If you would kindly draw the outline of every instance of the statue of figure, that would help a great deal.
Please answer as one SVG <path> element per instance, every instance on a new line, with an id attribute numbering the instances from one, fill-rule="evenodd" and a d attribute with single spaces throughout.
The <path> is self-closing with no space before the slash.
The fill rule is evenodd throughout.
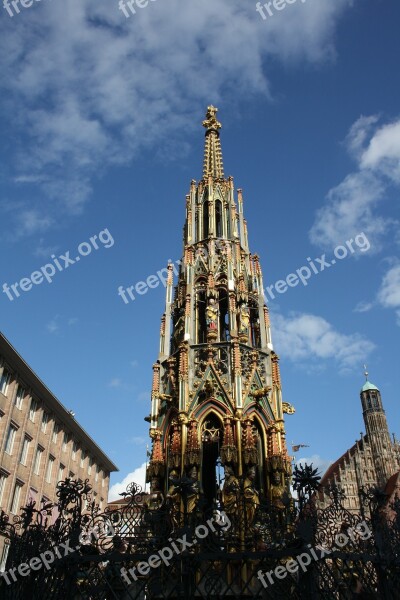
<path id="1" fill-rule="evenodd" d="M 240 488 L 239 482 L 234 473 L 233 468 L 229 465 L 225 465 L 225 479 L 223 489 L 223 500 L 224 510 L 227 515 L 232 515 L 236 516 L 238 512 L 238 495 Z"/>
<path id="2" fill-rule="evenodd" d="M 197 467 L 193 466 L 189 472 L 187 494 L 187 513 L 191 513 L 195 511 L 198 502 L 200 490 L 199 489 L 198 474 Z"/>
<path id="3" fill-rule="evenodd" d="M 150 488 L 151 492 L 146 502 L 147 505 L 150 510 L 157 510 L 163 505 L 164 501 L 164 496 L 160 489 L 160 481 L 159 477 L 153 476 L 150 483 Z"/>
<path id="4" fill-rule="evenodd" d="M 248 468 L 244 482 L 244 491 L 246 511 L 247 521 L 248 526 L 252 525 L 254 520 L 255 514 L 260 503 L 258 491 L 255 488 L 254 483 L 256 475 L 256 468 L 252 466 Z"/>
<path id="5" fill-rule="evenodd" d="M 272 474 L 271 501 L 273 506 L 280 509 L 284 509 L 285 507 L 282 500 L 283 495 L 287 492 L 286 488 L 282 484 L 281 477 L 278 471 L 274 470 Z"/>
<path id="6" fill-rule="evenodd" d="M 249 327 L 250 323 L 250 312 L 249 308 L 246 303 L 242 303 L 240 307 L 239 315 L 240 319 L 239 332 L 243 334 L 248 334 Z"/>
<path id="7" fill-rule="evenodd" d="M 178 472 L 173 469 L 170 473 L 168 479 L 170 484 L 168 489 L 167 498 L 179 511 L 180 508 L 180 503 L 181 497 L 179 491 L 179 479 Z"/>
<path id="8" fill-rule="evenodd" d="M 170 484 L 168 490 L 167 497 L 166 497 L 168 504 L 171 508 L 171 515 L 172 521 L 175 527 L 178 527 L 180 523 L 181 503 L 181 497 L 179 485 L 180 481 L 178 473 L 175 469 L 170 471 L 168 479 Z"/>
<path id="9" fill-rule="evenodd" d="M 206 309 L 206 321 L 208 329 L 212 331 L 213 330 L 217 330 L 218 308 L 215 302 L 215 298 L 211 298 L 208 305 Z"/>

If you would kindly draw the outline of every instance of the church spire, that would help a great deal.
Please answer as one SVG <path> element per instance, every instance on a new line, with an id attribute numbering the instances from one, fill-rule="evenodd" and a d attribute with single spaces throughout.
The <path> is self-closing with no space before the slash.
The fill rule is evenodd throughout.
<path id="1" fill-rule="evenodd" d="M 222 153 L 220 140 L 219 137 L 219 131 L 222 127 L 221 123 L 217 120 L 216 115 L 218 109 L 211 105 L 207 109 L 206 118 L 203 122 L 203 126 L 206 128 L 203 173 L 203 178 L 206 179 L 210 176 L 214 178 L 224 178 Z"/>
<path id="2" fill-rule="evenodd" d="M 360 393 L 363 411 L 363 416 L 369 443 L 372 451 L 372 459 L 374 463 L 376 472 L 378 485 L 383 488 L 391 475 L 398 471 L 399 467 L 395 449 L 392 443 L 383 406 L 380 390 L 368 380 L 368 373 L 365 366 L 365 372 L 366 382 L 363 386 Z"/>

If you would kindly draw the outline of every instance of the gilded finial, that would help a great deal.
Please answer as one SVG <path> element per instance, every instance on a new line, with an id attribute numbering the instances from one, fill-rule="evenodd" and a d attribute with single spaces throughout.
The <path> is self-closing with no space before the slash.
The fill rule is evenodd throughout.
<path id="1" fill-rule="evenodd" d="M 216 116 L 218 109 L 211 104 L 207 109 L 206 118 L 202 124 L 206 128 L 205 139 L 204 161 L 203 166 L 203 177 L 206 181 L 210 177 L 221 179 L 224 178 L 222 153 L 220 141 L 220 136 L 219 131 L 222 127 L 221 123 L 217 120 Z"/>
<path id="2" fill-rule="evenodd" d="M 218 108 L 217 108 L 212 105 L 211 105 L 207 107 L 206 119 L 202 122 L 203 126 L 204 127 L 208 130 L 209 130 L 213 129 L 218 131 L 222 127 L 221 123 L 217 120 L 216 115 L 217 111 L 218 113 Z"/>
<path id="3" fill-rule="evenodd" d="M 368 380 L 368 376 L 369 374 L 367 369 L 367 365 L 364 364 L 364 375 L 366 379 L 367 382 Z"/>

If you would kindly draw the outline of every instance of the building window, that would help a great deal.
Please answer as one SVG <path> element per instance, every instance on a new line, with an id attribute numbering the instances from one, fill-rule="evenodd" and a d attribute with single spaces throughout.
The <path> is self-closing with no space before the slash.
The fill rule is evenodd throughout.
<path id="1" fill-rule="evenodd" d="M 38 447 L 36 451 L 34 466 L 33 470 L 34 474 L 39 475 L 41 461 L 43 453 L 43 449 L 40 447 Z"/>
<path id="2" fill-rule="evenodd" d="M 2 501 L 6 483 L 7 477 L 4 473 L 0 473 L 0 506 L 2 506 Z"/>
<path id="3" fill-rule="evenodd" d="M 27 458 L 29 449 L 29 447 L 31 440 L 32 439 L 25 435 L 21 452 L 20 461 L 21 464 L 26 465 Z"/>
<path id="4" fill-rule="evenodd" d="M 82 450 L 81 455 L 80 463 L 80 467 L 82 468 L 84 467 L 84 463 L 86 459 L 86 452 Z"/>
<path id="5" fill-rule="evenodd" d="M 99 473 L 99 467 L 97 466 L 96 465 L 95 481 L 96 482 L 98 481 Z"/>
<path id="6" fill-rule="evenodd" d="M 20 496 L 22 487 L 21 483 L 17 481 L 14 488 L 14 492 L 12 498 L 10 506 L 10 510 L 13 514 L 17 514 L 19 510 L 20 506 L 19 507 L 20 501 Z"/>
<path id="7" fill-rule="evenodd" d="M 62 464 L 59 465 L 58 476 L 58 482 L 64 480 L 64 476 L 65 466 Z"/>
<path id="8" fill-rule="evenodd" d="M 50 456 L 48 461 L 45 478 L 47 483 L 50 483 L 51 481 L 51 477 L 54 463 L 55 459 L 54 457 Z"/>
<path id="9" fill-rule="evenodd" d="M 5 452 L 11 455 L 12 454 L 15 438 L 16 432 L 17 430 L 15 426 L 11 425 L 10 426 L 8 432 L 6 441 Z"/>
<path id="10" fill-rule="evenodd" d="M 4 572 L 6 569 L 7 560 L 10 547 L 10 543 L 6 540 L 4 544 L 3 551 L 1 556 L 0 565 L 0 572 Z"/>
<path id="11" fill-rule="evenodd" d="M 4 368 L 3 372 L 0 378 L 0 392 L 4 394 L 5 395 L 7 395 L 9 383 L 10 383 L 10 379 L 11 377 L 9 372 Z"/>
<path id="12" fill-rule="evenodd" d="M 103 471 L 102 478 L 101 486 L 103 489 L 105 482 L 104 484 L 105 480 L 105 474 Z"/>
<path id="13" fill-rule="evenodd" d="M 43 412 L 43 414 L 41 426 L 41 430 L 44 434 L 46 431 L 47 426 L 49 419 L 49 415 L 47 412 Z"/>
<path id="14" fill-rule="evenodd" d="M 38 493 L 36 489 L 31 487 L 29 491 L 28 500 L 28 502 L 36 502 L 37 494 Z"/>
<path id="15" fill-rule="evenodd" d="M 69 439 L 68 439 L 69 437 L 67 433 L 64 433 L 63 439 L 62 450 L 63 451 L 65 452 L 66 451 Z"/>
<path id="16" fill-rule="evenodd" d="M 24 388 L 20 385 L 18 385 L 18 387 L 15 400 L 15 406 L 19 409 L 21 410 L 23 405 L 23 401 L 26 393 L 25 388 Z"/>
<path id="17" fill-rule="evenodd" d="M 88 469 L 88 473 L 90 476 L 92 469 L 93 463 L 93 459 L 91 458 L 89 460 Z"/>
<path id="18" fill-rule="evenodd" d="M 54 423 L 53 431 L 52 436 L 52 441 L 53 443 L 57 443 L 57 439 L 60 428 L 58 424 L 59 423 Z"/>
<path id="19" fill-rule="evenodd" d="M 69 471 L 69 479 L 74 479 L 75 475 L 72 471 Z"/>
<path id="20" fill-rule="evenodd" d="M 76 442 L 73 442 L 72 455 L 72 460 L 76 460 L 76 454 L 78 447 Z"/>
<path id="21" fill-rule="evenodd" d="M 29 415 L 29 419 L 33 422 L 35 422 L 35 418 L 38 406 L 38 404 L 36 400 L 32 398 L 30 408 Z"/>

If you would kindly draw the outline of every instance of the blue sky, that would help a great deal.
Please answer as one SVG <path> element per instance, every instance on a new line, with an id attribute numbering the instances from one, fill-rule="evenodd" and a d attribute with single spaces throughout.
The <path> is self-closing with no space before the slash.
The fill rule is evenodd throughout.
<path id="1" fill-rule="evenodd" d="M 161 285 L 126 305 L 117 293 L 118 287 L 133 285 L 181 257 L 185 199 L 191 180 L 201 178 L 204 132 L 201 126 L 207 104 L 219 106 L 225 174 L 235 176 L 235 186 L 243 188 L 251 251 L 259 253 L 267 287 L 324 254 L 331 262 L 334 249 L 363 232 L 371 245 L 368 251 L 358 250 L 301 284 L 270 300 L 274 346 L 281 359 L 284 399 L 296 406 L 296 414 L 287 418 L 288 441 L 310 445 L 296 458 L 311 458 L 323 468 L 350 447 L 363 429 L 359 393 L 366 361 L 372 381 L 381 389 L 390 429 L 398 433 L 400 289 L 399 229 L 400 130 L 398 57 L 400 5 L 394 0 L 316 0 L 293 3 L 263 20 L 249 0 L 156 0 L 126 19 L 116 0 L 42 0 L 10 17 L 3 7 L 0 16 L 1 154 L 0 158 L 1 286 L 16 283 L 68 251 L 76 258 L 78 246 L 97 234 L 98 249 L 55 273 L 51 284 L 44 280 L 11 301 L 6 293 L 0 294 L 0 327 L 12 344 L 120 468 L 112 478 L 115 495 L 132 476 L 141 478 L 147 441 L 152 364 L 157 359 L 160 321 L 166 293 Z"/>

